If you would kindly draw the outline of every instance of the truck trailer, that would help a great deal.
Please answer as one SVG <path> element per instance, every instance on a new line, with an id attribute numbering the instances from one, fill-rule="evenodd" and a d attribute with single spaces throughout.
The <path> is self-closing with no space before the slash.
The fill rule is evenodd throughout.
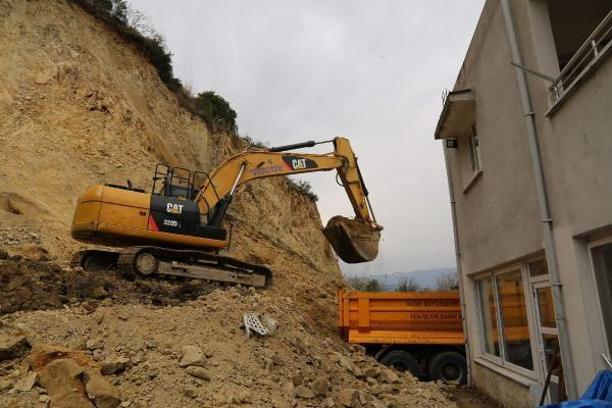
<path id="1" fill-rule="evenodd" d="M 382 363 L 402 371 L 408 371 L 421 380 L 440 380 L 452 384 L 462 384 L 467 382 L 467 370 L 465 354 L 465 345 L 459 295 L 458 291 L 397 292 L 365 292 L 340 290 L 338 294 L 339 330 L 344 340 L 351 344 L 357 344 L 365 347 L 367 353 L 373 356 Z"/>

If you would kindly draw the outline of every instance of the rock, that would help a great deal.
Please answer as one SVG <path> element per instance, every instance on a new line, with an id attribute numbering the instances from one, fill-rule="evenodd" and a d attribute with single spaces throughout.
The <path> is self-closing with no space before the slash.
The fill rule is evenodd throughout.
<path id="1" fill-rule="evenodd" d="M 315 394 L 315 395 L 324 397 L 327 396 L 330 387 L 328 379 L 325 377 L 321 376 L 317 378 L 316 378 L 311 385 L 312 390 Z"/>
<path id="2" fill-rule="evenodd" d="M 0 392 L 6 391 L 11 389 L 12 387 L 13 389 L 13 383 L 9 380 L 0 380 Z"/>
<path id="3" fill-rule="evenodd" d="M 198 366 L 188 366 L 185 371 L 190 375 L 197 378 L 207 381 L 211 380 L 210 379 L 210 376 L 208 372 L 203 368 Z"/>
<path id="4" fill-rule="evenodd" d="M 350 408 L 355 407 L 359 398 L 358 392 L 356 390 L 348 388 L 341 388 L 337 395 L 338 399 L 338 403 L 345 407 L 349 407 Z"/>
<path id="5" fill-rule="evenodd" d="M 189 345 L 181 348 L 182 357 L 179 363 L 179 367 L 196 366 L 203 366 L 205 357 L 203 352 L 201 348 L 197 346 L 193 345 Z"/>
<path id="6" fill-rule="evenodd" d="M 119 357 L 115 357 L 106 359 L 102 364 L 101 373 L 104 375 L 109 375 L 121 372 L 125 370 L 126 368 L 130 366 L 130 360 L 125 357 L 121 356 Z"/>
<path id="7" fill-rule="evenodd" d="M 300 374 L 295 374 L 295 375 L 291 377 L 292 382 L 294 386 L 297 386 L 302 385 L 303 381 L 303 376 Z"/>
<path id="8" fill-rule="evenodd" d="M 312 390 L 308 388 L 303 385 L 294 388 L 294 395 L 297 397 L 304 399 L 311 399 L 315 398 L 315 394 Z"/>
<path id="9" fill-rule="evenodd" d="M 196 397 L 198 393 L 196 388 L 191 386 L 185 386 L 185 388 L 183 390 L 183 394 L 188 397 L 190 398 L 194 398 Z"/>
<path id="10" fill-rule="evenodd" d="M 400 379 L 398 375 L 391 369 L 383 369 L 380 374 L 379 379 L 382 382 L 384 382 L 389 384 L 396 383 L 400 382 Z"/>
<path id="11" fill-rule="evenodd" d="M 16 390 L 22 392 L 27 392 L 31 390 L 36 382 L 38 375 L 36 372 L 29 372 L 26 376 L 15 383 L 14 388 Z"/>
<path id="12" fill-rule="evenodd" d="M 381 371 L 382 370 L 378 367 L 371 367 L 367 369 L 366 369 L 364 373 L 365 376 L 369 378 L 376 378 L 380 375 Z"/>
<path id="13" fill-rule="evenodd" d="M 108 295 L 107 291 L 101 286 L 97 286 L 93 288 L 90 291 L 89 295 L 94 299 L 103 299 L 107 297 Z"/>
<path id="14" fill-rule="evenodd" d="M 25 336 L 23 335 L 17 335 L 5 332 L 0 332 L 0 361 L 12 359 L 21 357 L 28 351 L 30 347 Z"/>
<path id="15" fill-rule="evenodd" d="M 279 355 L 275 354 L 271 357 L 272 362 L 276 365 L 278 366 L 282 366 L 284 365 L 284 361 L 283 360 Z"/>
<path id="16" fill-rule="evenodd" d="M 91 339 L 87 340 L 86 345 L 87 349 L 92 350 L 101 349 L 103 348 L 103 344 L 101 340 L 97 338 L 93 338 L 95 339 Z"/>
<path id="17" fill-rule="evenodd" d="M 251 403 L 252 401 L 252 392 L 246 389 L 243 389 L 238 392 L 234 399 L 237 402 L 241 404 Z"/>
<path id="18" fill-rule="evenodd" d="M 371 377 L 367 377 L 366 380 L 367 383 L 371 385 L 375 385 L 378 384 L 377 380 L 375 378 Z"/>
<path id="19" fill-rule="evenodd" d="M 120 311 L 119 311 L 118 315 L 117 315 L 120 320 L 126 321 L 130 318 L 131 314 L 128 311 L 122 310 Z"/>
<path id="20" fill-rule="evenodd" d="M 83 374 L 83 368 L 71 359 L 58 359 L 51 362 L 40 371 L 39 381 L 46 390 L 50 399 L 51 406 L 55 407 L 70 408 L 91 408 L 92 404 L 87 398 L 84 393 L 84 387 L 80 379 L 81 374 Z"/>
<path id="21" fill-rule="evenodd" d="M 88 398 L 92 400 L 97 408 L 116 408 L 121 404 L 121 400 L 119 397 L 118 391 L 113 387 L 99 374 L 94 370 L 89 370 L 84 373 L 83 378 L 85 385 L 85 390 Z"/>
<path id="22" fill-rule="evenodd" d="M 47 395 L 40 395 L 39 397 L 39 401 L 42 403 L 46 404 L 50 402 L 50 397 Z"/>

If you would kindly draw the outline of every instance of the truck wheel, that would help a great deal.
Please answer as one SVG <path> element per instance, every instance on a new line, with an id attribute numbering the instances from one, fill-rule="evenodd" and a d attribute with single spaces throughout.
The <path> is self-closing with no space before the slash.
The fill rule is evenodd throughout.
<path id="1" fill-rule="evenodd" d="M 432 380 L 441 380 L 448 384 L 465 384 L 467 381 L 467 367 L 465 357 L 458 352 L 446 351 L 436 355 L 430 360 L 429 367 L 429 375 Z"/>
<path id="2" fill-rule="evenodd" d="M 416 359 L 409 352 L 402 350 L 393 350 L 383 355 L 383 357 L 379 360 L 381 363 L 394 368 L 400 371 L 408 371 L 414 376 L 418 378 L 422 378 L 422 371 Z"/>

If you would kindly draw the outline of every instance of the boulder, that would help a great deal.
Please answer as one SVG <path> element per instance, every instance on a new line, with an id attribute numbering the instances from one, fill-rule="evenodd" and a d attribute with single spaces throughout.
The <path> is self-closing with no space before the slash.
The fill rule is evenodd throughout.
<path id="1" fill-rule="evenodd" d="M 120 356 L 119 357 L 115 356 L 107 359 L 103 361 L 101 371 L 102 375 L 109 375 L 121 372 L 131 365 L 130 359 L 126 357 Z"/>
<path id="2" fill-rule="evenodd" d="M 188 366 L 185 371 L 190 375 L 197 378 L 207 381 L 210 380 L 210 376 L 208 372 L 203 368 L 198 366 Z"/>
<path id="3" fill-rule="evenodd" d="M 396 383 L 400 382 L 400 379 L 398 375 L 391 369 L 382 369 L 378 379 L 382 382 L 388 383 L 389 384 Z"/>
<path id="4" fill-rule="evenodd" d="M 85 390 L 88 398 L 95 403 L 96 408 L 116 408 L 121 404 L 121 400 L 119 397 L 118 391 L 113 387 L 94 369 L 89 369 L 83 374 L 82 378 L 85 385 Z"/>
<path id="5" fill-rule="evenodd" d="M 45 366 L 41 371 L 39 377 L 39 382 L 46 390 L 51 402 L 51 406 L 55 408 L 93 408 L 92 404 L 85 395 L 84 385 L 81 381 L 80 377 L 83 372 L 83 368 L 79 366 L 76 362 L 70 359 L 57 359 Z"/>
<path id="6" fill-rule="evenodd" d="M 0 332 L 0 361 L 18 358 L 24 355 L 28 351 L 30 347 L 25 336 L 6 332 Z"/>
<path id="7" fill-rule="evenodd" d="M 323 376 L 320 376 L 315 379 L 311 385 L 311 388 L 315 395 L 324 397 L 328 394 L 330 386 L 329 382 L 327 378 Z"/>
<path id="8" fill-rule="evenodd" d="M 302 385 L 295 387 L 294 391 L 294 395 L 299 398 L 306 399 L 311 399 L 315 398 L 315 394 L 312 390 Z"/>
<path id="9" fill-rule="evenodd" d="M 205 358 L 204 354 L 202 350 L 199 346 L 193 345 L 188 345 L 181 348 L 181 353 L 182 357 L 179 363 L 179 367 L 196 366 L 203 366 Z"/>
<path id="10" fill-rule="evenodd" d="M 338 399 L 338 403 L 345 407 L 351 408 L 357 406 L 359 395 L 357 391 L 353 389 L 347 388 L 342 388 L 338 393 L 337 397 Z"/>

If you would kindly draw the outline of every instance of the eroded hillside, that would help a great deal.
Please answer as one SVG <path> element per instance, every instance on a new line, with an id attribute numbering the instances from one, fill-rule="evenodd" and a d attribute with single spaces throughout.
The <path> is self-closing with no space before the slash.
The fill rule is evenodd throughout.
<path id="1" fill-rule="evenodd" d="M 66 267 L 71 254 L 79 247 L 68 235 L 76 198 L 89 185 L 100 183 L 124 184 L 128 178 L 136 185 L 149 190 L 152 170 L 158 161 L 208 171 L 226 157 L 247 146 L 238 137 L 210 133 L 200 119 L 183 109 L 136 48 L 78 7 L 63 0 L 0 0 L 0 177 L 0 267 L 1 273 L 0 344 L 24 338 L 28 348 L 59 346 L 80 354 L 73 358 L 88 367 L 115 365 L 106 378 L 125 407 L 268 406 L 450 406 L 441 391 L 435 385 L 417 385 L 410 375 L 399 376 L 378 366 L 372 359 L 345 347 L 335 334 L 335 292 L 342 281 L 337 261 L 321 231 L 321 220 L 313 201 L 289 189 L 283 179 L 257 181 L 244 187 L 238 194 L 230 216 L 234 223 L 231 254 L 253 262 L 269 264 L 274 273 L 274 287 L 261 292 L 208 287 L 198 282 L 122 281 L 110 271 L 97 275 Z M 46 406 L 55 399 L 42 370 L 31 387 L 21 387 L 28 374 L 28 364 L 21 351 L 0 364 L 0 405 L 21 407 Z M 246 340 L 240 327 L 243 313 L 251 310 L 268 314 L 279 322 L 278 331 L 270 338 Z M 179 364 L 193 347 L 204 351 L 196 363 L 186 366 Z M 106 406 L 90 396 L 83 406 Z M 54 356 L 73 356 L 56 350 Z M 41 369 L 30 361 L 31 370 Z"/>

